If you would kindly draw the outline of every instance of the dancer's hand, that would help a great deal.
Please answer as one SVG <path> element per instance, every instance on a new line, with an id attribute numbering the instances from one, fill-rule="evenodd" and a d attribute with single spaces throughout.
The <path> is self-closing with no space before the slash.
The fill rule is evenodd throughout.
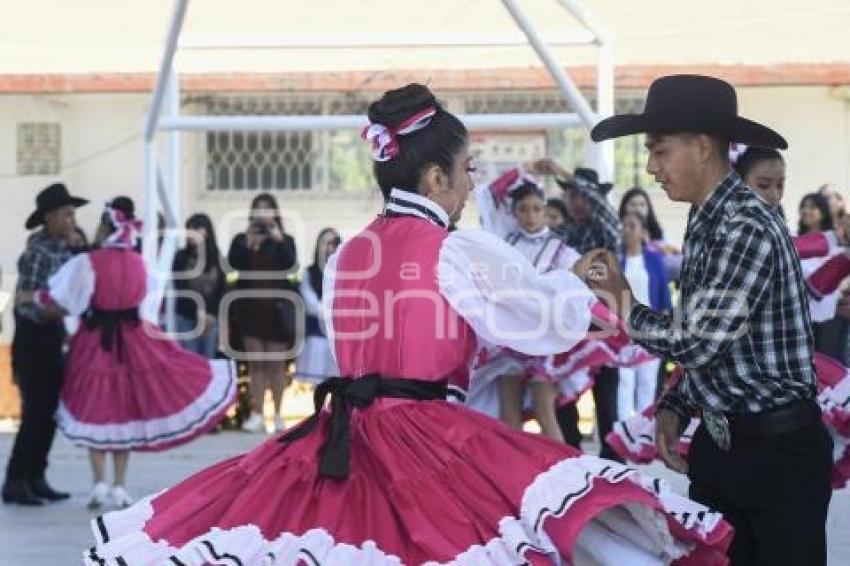
<path id="1" fill-rule="evenodd" d="M 545 158 L 534 161 L 527 162 L 523 166 L 526 171 L 534 175 L 550 175 L 565 179 L 571 176 L 566 170 L 553 160 L 548 158 Z"/>
<path id="2" fill-rule="evenodd" d="M 687 464 L 679 453 L 678 446 L 679 444 L 680 418 L 675 412 L 661 408 L 656 415 L 656 444 L 658 452 L 662 460 L 668 468 L 683 474 L 687 474 L 688 468 Z"/>
<path id="3" fill-rule="evenodd" d="M 580 261 L 588 260 L 580 267 L 586 270 L 585 281 L 603 303 L 623 320 L 627 320 L 635 301 L 630 286 L 620 270 L 615 256 L 609 251 L 602 249 L 589 251 Z"/>

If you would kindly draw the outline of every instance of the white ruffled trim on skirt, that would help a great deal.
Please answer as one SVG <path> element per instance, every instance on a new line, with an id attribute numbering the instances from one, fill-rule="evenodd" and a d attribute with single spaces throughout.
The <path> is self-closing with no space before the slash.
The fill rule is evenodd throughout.
<path id="1" fill-rule="evenodd" d="M 57 422 L 64 435 L 76 445 L 103 450 L 122 450 L 143 448 L 154 449 L 158 446 L 170 444 L 191 436 L 204 427 L 232 403 L 236 394 L 236 373 L 234 363 L 228 360 L 213 360 L 209 362 L 212 374 L 210 381 L 200 396 L 182 410 L 168 416 L 145 420 L 99 424 L 82 422 L 76 419 L 64 404 L 60 403 L 57 413 Z"/>
<path id="2" fill-rule="evenodd" d="M 214 528 L 190 541 L 179 549 L 171 547 L 164 540 L 154 541 L 141 529 L 154 515 L 151 495 L 127 509 L 96 518 L 91 524 L 98 545 L 83 555 L 85 564 L 102 566 L 106 564 L 147 565 L 168 562 L 189 566 L 237 564 L 273 566 L 298 564 L 300 560 L 314 566 L 356 566 L 401 565 L 401 559 L 380 550 L 374 541 L 368 540 L 357 546 L 337 542 L 325 529 L 312 529 L 300 535 L 282 533 L 273 541 L 266 540 L 258 526 L 249 524 L 228 529 Z M 700 537 L 707 537 L 720 523 L 722 516 L 674 493 L 660 480 L 637 477 L 635 469 L 591 456 L 564 459 L 537 476 L 525 490 L 520 507 L 520 517 L 505 517 L 499 523 L 499 534 L 484 545 L 473 545 L 444 566 L 481 565 L 514 566 L 525 561 L 524 554 L 531 549 L 548 555 L 556 565 L 562 563 L 555 546 L 545 531 L 546 518 L 563 516 L 575 502 L 592 491 L 597 478 L 612 483 L 632 481 L 657 497 L 664 511 L 688 530 L 694 529 Z M 671 535 L 665 515 L 642 504 L 627 503 L 610 508 L 595 516 L 583 529 L 576 542 L 574 554 L 619 563 L 626 556 L 639 556 L 645 564 L 665 564 L 690 553 L 695 545 L 677 540 Z M 439 566 L 437 562 L 428 562 L 426 566 Z"/>

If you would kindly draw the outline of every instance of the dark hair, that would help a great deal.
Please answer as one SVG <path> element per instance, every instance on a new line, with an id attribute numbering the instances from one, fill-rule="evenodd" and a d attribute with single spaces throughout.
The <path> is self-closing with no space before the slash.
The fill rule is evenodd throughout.
<path id="1" fill-rule="evenodd" d="M 784 163 L 784 159 L 780 153 L 775 149 L 750 146 L 744 152 L 739 155 L 734 165 L 734 169 L 742 179 L 746 178 L 756 164 L 766 161 L 780 161 Z"/>
<path id="2" fill-rule="evenodd" d="M 133 200 L 129 197 L 125 196 L 117 196 L 108 203 L 110 207 L 121 211 L 130 219 L 135 218 L 135 208 Z"/>
<path id="3" fill-rule="evenodd" d="M 284 232 L 283 225 L 279 211 L 280 210 L 276 199 L 271 193 L 261 193 L 253 198 L 251 202 L 250 209 L 251 211 L 259 205 L 263 204 L 275 211 L 274 220 L 282 234 Z M 253 214 L 249 214 L 249 222 L 253 224 L 255 220 Z"/>
<path id="4" fill-rule="evenodd" d="M 542 189 L 535 183 L 529 181 L 525 181 L 511 192 L 511 207 L 513 211 L 521 201 L 529 197 L 533 196 L 545 201 L 545 195 Z"/>
<path id="5" fill-rule="evenodd" d="M 392 129 L 397 127 L 410 117 L 425 109 L 432 107 L 436 109 L 436 113 L 427 126 L 409 134 L 397 136 L 398 154 L 390 160 L 374 163 L 374 174 L 384 198 L 388 199 L 390 191 L 395 188 L 416 193 L 422 172 L 430 165 L 437 165 L 447 174 L 451 173 L 454 158 L 467 141 L 467 129 L 455 116 L 444 109 L 428 88 L 420 84 L 412 83 L 400 88 L 385 92 L 381 98 L 370 105 L 368 111 L 369 122 Z"/>
<path id="6" fill-rule="evenodd" d="M 808 193 L 802 197 L 799 207 L 800 209 L 809 202 L 819 209 L 822 217 L 820 231 L 827 231 L 833 229 L 833 222 L 828 202 L 824 196 L 818 193 Z M 806 234 L 810 229 L 803 224 L 801 219 L 798 224 L 798 235 Z"/>
<path id="7" fill-rule="evenodd" d="M 206 231 L 206 238 L 204 242 L 205 261 L 204 265 L 206 269 L 213 267 L 218 268 L 221 264 L 221 255 L 217 240 L 216 233 L 212 222 L 209 216 L 200 212 L 189 217 L 184 225 L 187 230 L 196 229 L 202 229 Z M 197 255 L 197 249 L 193 246 L 187 246 L 187 248 Z"/>
<path id="8" fill-rule="evenodd" d="M 118 210 L 124 213 L 128 219 L 135 219 L 135 210 L 134 201 L 129 197 L 121 195 L 113 198 L 107 204 L 108 207 Z M 114 233 L 117 229 L 114 225 L 108 212 L 104 211 L 100 219 L 100 223 L 105 229 L 102 233 L 105 237 Z M 141 239 L 134 244 L 133 249 L 137 251 L 141 251 Z M 97 242 L 98 245 L 103 242 Z"/>
<path id="9" fill-rule="evenodd" d="M 639 187 L 635 187 L 628 190 L 623 196 L 620 203 L 619 212 L 619 216 L 621 220 L 625 217 L 628 203 L 632 199 L 637 196 L 641 196 L 646 200 L 648 207 L 648 213 L 645 222 L 645 227 L 648 231 L 651 240 L 663 240 L 663 231 L 658 221 L 650 198 L 646 190 Z"/>
<path id="10" fill-rule="evenodd" d="M 569 222 L 570 216 L 567 208 L 565 204 L 562 199 L 558 198 L 551 198 L 546 201 L 546 207 L 553 208 L 559 212 L 564 220 L 564 224 L 565 223 Z"/>
<path id="11" fill-rule="evenodd" d="M 322 292 L 323 272 L 320 266 L 320 257 L 322 240 L 330 233 L 335 234 L 337 242 L 339 242 L 340 237 L 337 231 L 333 228 L 328 227 L 321 230 L 318 235 L 316 240 L 313 263 L 307 268 L 307 275 L 309 283 L 319 298 L 322 298 Z"/>

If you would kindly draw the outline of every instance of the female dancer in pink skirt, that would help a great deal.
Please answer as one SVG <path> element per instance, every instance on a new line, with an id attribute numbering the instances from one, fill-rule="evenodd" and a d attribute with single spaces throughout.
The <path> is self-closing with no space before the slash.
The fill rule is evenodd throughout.
<path id="1" fill-rule="evenodd" d="M 316 389 L 316 414 L 294 429 L 244 455 L 221 462 L 128 509 L 108 514 L 92 522 L 97 545 L 84 555 L 88 564 L 284 564 L 333 565 L 464 564 L 492 565 L 535 564 L 723 564 L 731 530 L 720 516 L 622 465 L 586 455 L 542 436 L 529 435 L 445 399 L 465 389 L 479 337 L 530 355 L 544 355 L 568 349 L 585 335 L 594 298 L 579 278 L 564 269 L 540 276 L 520 252 L 484 231 L 449 230 L 463 208 L 471 188 L 468 134 L 462 123 L 440 105 L 425 86 L 411 85 L 389 92 L 371 106 L 365 138 L 371 142 L 377 180 L 386 199 L 385 210 L 366 229 L 344 243 L 325 268 L 323 299 L 326 327 L 343 377 L 328 379 Z"/>
<path id="2" fill-rule="evenodd" d="M 70 341 L 57 420 L 60 430 L 74 443 L 89 449 L 94 484 L 88 507 L 98 509 L 110 498 L 116 506 L 125 507 L 133 503 L 124 486 L 130 450 L 158 451 L 187 442 L 214 427 L 232 403 L 235 395 L 235 376 L 229 361 L 211 362 L 182 348 L 147 321 L 140 319 L 139 306 L 147 293 L 147 275 L 142 257 L 136 250 L 139 222 L 135 219 L 133 201 L 126 197 L 117 197 L 108 206 L 103 220 L 112 224 L 112 231 L 100 249 L 76 256 L 64 265 L 49 281 L 49 288 L 39 294 L 40 300 L 55 302 L 71 315 L 83 316 L 82 323 Z M 113 455 L 115 475 L 111 492 L 105 480 L 105 460 L 108 453 Z"/>

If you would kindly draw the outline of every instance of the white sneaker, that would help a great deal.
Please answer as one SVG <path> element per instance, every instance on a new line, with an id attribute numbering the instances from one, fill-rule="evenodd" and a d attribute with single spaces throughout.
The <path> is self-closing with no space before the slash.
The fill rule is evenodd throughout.
<path id="1" fill-rule="evenodd" d="M 103 507 L 109 494 L 109 486 L 104 482 L 99 482 L 94 485 L 91 493 L 89 501 L 87 504 L 87 508 L 91 510 L 97 510 Z"/>
<path id="2" fill-rule="evenodd" d="M 241 427 L 243 431 L 250 432 L 258 432 L 264 429 L 264 421 L 262 415 L 257 413 L 251 413 L 250 417 L 245 421 L 243 423 Z"/>
<path id="3" fill-rule="evenodd" d="M 274 423 L 275 431 L 278 432 L 284 431 L 286 429 L 286 425 L 284 420 L 280 414 L 274 416 Z"/>
<path id="4" fill-rule="evenodd" d="M 111 497 L 113 502 L 116 507 L 122 508 L 126 508 L 133 504 L 133 500 L 127 492 L 123 486 L 114 486 L 111 491 Z"/>

